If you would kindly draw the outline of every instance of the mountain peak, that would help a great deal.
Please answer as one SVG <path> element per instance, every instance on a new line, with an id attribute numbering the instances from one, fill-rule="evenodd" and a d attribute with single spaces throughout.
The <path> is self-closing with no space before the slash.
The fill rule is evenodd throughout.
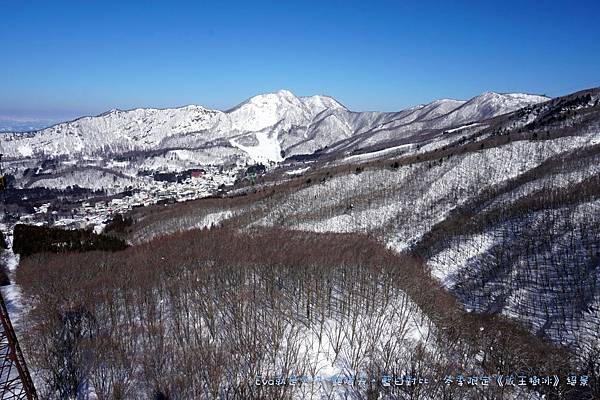
<path id="1" fill-rule="evenodd" d="M 275 92 L 264 93 L 251 97 L 234 107 L 225 112 L 229 113 L 239 109 L 250 105 L 257 106 L 264 106 L 268 104 L 275 105 L 273 104 L 295 103 L 300 101 L 293 93 L 288 90 L 283 89 Z"/>
<path id="2" fill-rule="evenodd" d="M 319 112 L 325 109 L 337 109 L 348 110 L 345 106 L 338 101 L 332 97 L 324 95 L 315 95 L 311 96 L 306 96 L 299 98 L 306 106 Z"/>
<path id="3" fill-rule="evenodd" d="M 282 97 L 296 97 L 292 92 L 286 89 L 281 89 L 277 91 L 276 94 Z"/>
<path id="4" fill-rule="evenodd" d="M 282 149 L 288 154 L 312 153 L 316 150 L 367 132 L 374 132 L 374 136 L 368 138 L 368 145 L 396 139 L 412 129 L 443 129 L 485 119 L 510 112 L 529 105 L 545 101 L 546 97 L 519 93 L 505 94 L 486 92 L 466 102 L 458 100 L 442 99 L 398 113 L 351 113 L 340 103 L 330 96 L 320 95 L 298 97 L 288 90 L 283 90 L 257 95 L 227 111 L 210 110 L 198 105 L 189 105 L 177 108 L 140 108 L 129 110 L 114 109 L 95 117 L 86 117 L 53 126 L 15 140 L 1 140 L 4 152 L 11 157 L 31 157 L 34 149 L 43 149 L 43 157 L 119 154 L 123 152 L 154 150 L 163 146 L 191 144 L 198 148 L 214 140 L 222 140 L 256 158 L 265 158 L 279 162 Z M 339 146 L 358 146 L 360 141 L 356 140 Z M 196 132 L 204 132 L 197 137 L 189 135 Z M 411 128 L 413 122 L 420 123 Z"/>
<path id="5" fill-rule="evenodd" d="M 280 89 L 280 90 L 273 92 L 269 92 L 257 95 L 250 98 L 251 99 L 271 98 L 290 99 L 297 99 L 297 96 L 296 96 L 290 91 L 286 89 Z"/>

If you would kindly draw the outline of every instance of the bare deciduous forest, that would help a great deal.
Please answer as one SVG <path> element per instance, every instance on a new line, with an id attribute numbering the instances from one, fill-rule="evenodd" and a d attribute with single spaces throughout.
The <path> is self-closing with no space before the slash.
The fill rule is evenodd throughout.
<path id="1" fill-rule="evenodd" d="M 300 389 L 305 396 L 321 391 L 311 387 L 275 389 L 254 386 L 256 375 L 316 374 L 332 360 L 347 371 L 362 371 L 372 376 L 409 370 L 414 375 L 433 376 L 460 370 L 483 374 L 498 371 L 533 372 L 540 375 L 569 371 L 572 356 L 564 349 L 538 339 L 505 318 L 465 313 L 454 299 L 426 274 L 419 260 L 399 256 L 362 235 L 314 234 L 269 229 L 239 233 L 225 228 L 191 231 L 163 238 L 116 253 L 94 252 L 64 255 L 37 254 L 23 259 L 17 276 L 32 307 L 29 318 L 36 323 L 25 339 L 32 365 L 44 381 L 47 398 L 65 398 L 76 395 L 83 385 L 92 385 L 101 399 L 126 398 L 288 398 Z M 406 393 L 387 393 L 406 398 L 498 398 L 498 387 L 469 393 L 459 388 L 449 388 L 441 383 L 409 387 Z M 375 398 L 386 391 L 377 384 L 348 396 Z M 314 362 L 322 357 L 325 361 L 322 366 Z M 221 251 L 226 242 L 228 251 Z"/>

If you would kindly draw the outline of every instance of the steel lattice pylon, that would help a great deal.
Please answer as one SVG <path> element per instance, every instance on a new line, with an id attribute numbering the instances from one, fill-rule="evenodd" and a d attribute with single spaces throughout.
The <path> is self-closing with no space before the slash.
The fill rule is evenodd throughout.
<path id="1" fill-rule="evenodd" d="M 0 362 L 0 399 L 4 400 L 11 399 L 23 399 L 32 400 L 37 398 L 34 386 L 28 371 L 6 308 L 3 296 L 0 292 Z"/>
<path id="2" fill-rule="evenodd" d="M 30 400 L 37 400 L 37 397 L 34 386 L 28 371 L 13 328 L 3 296 L 0 290 L 0 400 L 19 400 L 23 399 Z M 2 161 L 3 154 L 0 154 L 0 196 L 3 204 L 4 202 L 4 191 L 6 182 L 3 170 Z"/>

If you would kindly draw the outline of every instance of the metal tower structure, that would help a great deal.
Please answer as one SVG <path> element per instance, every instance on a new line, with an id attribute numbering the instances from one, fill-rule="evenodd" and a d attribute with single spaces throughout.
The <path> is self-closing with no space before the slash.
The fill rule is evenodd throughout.
<path id="1" fill-rule="evenodd" d="M 0 400 L 37 400 L 37 395 L 16 337 L 4 299 L 0 290 Z M 2 154 L 0 154 L 0 197 L 4 200 L 5 178 L 2 163 Z"/>
<path id="2" fill-rule="evenodd" d="M 0 399 L 5 400 L 37 400 L 37 395 L 21 351 L 3 297 L 0 291 L 0 395 Z"/>

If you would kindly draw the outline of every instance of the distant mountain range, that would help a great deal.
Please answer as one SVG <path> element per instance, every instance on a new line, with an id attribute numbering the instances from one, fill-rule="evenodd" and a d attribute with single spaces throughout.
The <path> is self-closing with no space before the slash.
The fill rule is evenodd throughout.
<path id="1" fill-rule="evenodd" d="M 259 162 L 277 162 L 290 155 L 309 154 L 323 149 L 351 151 L 359 148 L 407 138 L 429 129 L 445 129 L 511 112 L 526 106 L 546 101 L 547 97 L 537 95 L 485 93 L 467 101 L 445 99 L 395 112 L 353 112 L 331 97 L 323 96 L 297 97 L 285 89 L 277 92 L 255 96 L 227 111 L 213 110 L 194 105 L 171 109 L 137 109 L 126 111 L 112 110 L 95 117 L 84 117 L 33 132 L 3 135 L 0 142 L 5 156 L 10 159 L 37 158 L 51 158 L 112 157 L 131 152 L 166 150 L 198 150 L 205 153 L 212 148 Z"/>
<path id="2" fill-rule="evenodd" d="M 195 105 L 169 109 L 142 108 L 126 111 L 114 109 L 94 117 L 84 117 L 35 131 L 0 134 L 0 152 L 4 154 L 5 170 L 14 177 L 14 186 L 18 188 L 43 187 L 57 189 L 77 187 L 118 193 L 128 189 L 147 190 L 151 185 L 158 191 L 157 174 L 179 174 L 178 178 L 171 176 L 170 180 L 180 180 L 194 169 L 203 168 L 212 179 L 207 180 L 207 188 L 234 181 L 249 165 L 262 164 L 269 167 L 280 163 L 319 158 L 336 160 L 385 149 L 405 151 L 438 140 L 443 133 L 549 100 L 542 95 L 485 93 L 467 101 L 443 99 L 397 112 L 353 112 L 329 96 L 298 97 L 285 89 L 277 92 L 255 96 L 226 111 L 214 110 Z"/>

